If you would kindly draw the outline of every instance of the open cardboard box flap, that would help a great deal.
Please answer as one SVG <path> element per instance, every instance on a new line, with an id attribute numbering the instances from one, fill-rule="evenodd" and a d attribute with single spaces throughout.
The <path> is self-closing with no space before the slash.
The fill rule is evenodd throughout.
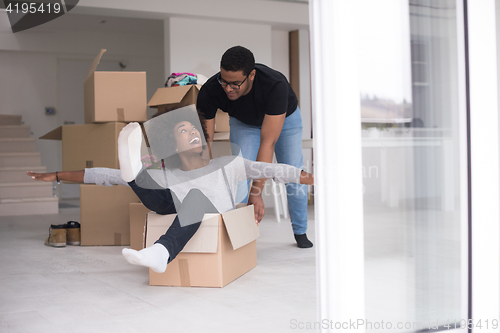
<path id="1" fill-rule="evenodd" d="M 259 228 L 255 221 L 254 209 L 254 205 L 250 205 L 226 212 L 221 214 L 234 250 L 235 250 L 257 239 L 260 235 Z"/>
<path id="2" fill-rule="evenodd" d="M 179 86 L 164 88 L 158 88 L 157 90 L 151 99 L 148 104 L 149 107 L 154 107 L 162 105 L 173 104 L 180 103 L 184 97 L 189 91 L 193 87 L 198 90 L 201 88 L 201 85 L 187 85 L 183 86 Z"/>
<path id="3" fill-rule="evenodd" d="M 240 208 L 221 214 L 205 214 L 199 229 L 187 244 L 181 252 L 196 253 L 217 253 L 219 226 L 220 222 L 224 223 L 233 248 L 235 250 L 257 239 L 260 235 L 259 228 L 255 222 L 253 205 Z M 145 230 L 145 248 L 153 245 L 156 240 L 162 236 L 173 222 L 176 215 L 159 215 L 151 211 L 147 216 L 147 222 Z"/>
<path id="4" fill-rule="evenodd" d="M 90 78 L 97 68 L 97 67 L 104 52 L 106 52 L 106 49 L 101 49 L 100 53 L 97 56 L 93 61 L 90 68 L 88 73 L 86 77 L 86 81 L 87 80 Z"/>
<path id="5" fill-rule="evenodd" d="M 40 137 L 39 138 L 39 139 L 56 140 L 62 140 L 62 126 L 59 127 L 51 131 Z"/>

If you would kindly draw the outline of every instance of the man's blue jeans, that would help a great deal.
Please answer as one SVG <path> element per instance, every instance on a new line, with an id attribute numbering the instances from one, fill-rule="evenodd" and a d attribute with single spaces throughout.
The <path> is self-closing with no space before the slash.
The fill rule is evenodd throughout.
<path id="1" fill-rule="evenodd" d="M 278 163 L 288 164 L 303 169 L 302 140 L 302 123 L 300 109 L 297 107 L 296 111 L 286 118 L 279 138 L 275 146 L 275 153 Z M 256 126 L 248 125 L 230 116 L 230 142 L 236 144 L 241 149 L 241 153 L 244 158 L 255 161 L 260 145 L 261 126 Z M 289 210 L 293 230 L 294 234 L 300 235 L 306 233 L 307 229 L 307 186 L 298 184 L 288 183 L 286 186 Z M 238 193 L 237 198 L 245 198 L 238 201 L 242 202 L 248 202 L 248 192 L 242 194 Z M 248 190 L 248 186 L 244 191 Z"/>

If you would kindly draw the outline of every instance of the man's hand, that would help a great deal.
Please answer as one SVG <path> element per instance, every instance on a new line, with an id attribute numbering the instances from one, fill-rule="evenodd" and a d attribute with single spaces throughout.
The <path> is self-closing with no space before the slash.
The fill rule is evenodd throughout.
<path id="1" fill-rule="evenodd" d="M 56 174 L 54 173 L 36 173 L 31 171 L 27 171 L 26 174 L 35 180 L 39 180 L 47 182 L 55 182 L 56 180 Z"/>
<path id="2" fill-rule="evenodd" d="M 255 220 L 256 220 L 257 225 L 260 225 L 260 223 L 265 213 L 265 208 L 261 194 L 250 194 L 249 196 L 248 205 L 254 205 Z"/>

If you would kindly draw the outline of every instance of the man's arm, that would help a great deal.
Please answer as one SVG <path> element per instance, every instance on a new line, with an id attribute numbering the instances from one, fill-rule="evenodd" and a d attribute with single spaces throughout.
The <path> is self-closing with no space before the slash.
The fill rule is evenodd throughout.
<path id="1" fill-rule="evenodd" d="M 287 114 L 282 114 L 280 115 L 265 115 L 261 128 L 260 145 L 256 160 L 258 161 L 271 163 L 273 158 L 275 145 L 280 135 Z M 259 223 L 262 219 L 265 213 L 265 209 L 262 197 L 262 190 L 265 184 L 266 179 L 260 179 L 255 181 L 254 179 L 250 193 L 248 205 L 252 204 L 254 205 L 256 221 Z"/>
<path id="2" fill-rule="evenodd" d="M 209 156 L 208 158 L 212 159 L 211 144 L 213 142 L 214 134 L 215 122 L 215 118 L 211 119 L 206 119 L 205 123 L 208 137 L 207 140 L 208 152 Z"/>
<path id="3" fill-rule="evenodd" d="M 215 102 L 212 96 L 210 95 L 208 85 L 210 84 L 204 84 L 201 88 L 198 94 L 197 99 L 196 106 L 198 111 L 205 117 L 206 121 L 205 123 L 208 136 L 209 136 L 207 143 L 213 141 L 215 124 L 215 118 L 217 110 L 220 106 L 219 103 Z"/>

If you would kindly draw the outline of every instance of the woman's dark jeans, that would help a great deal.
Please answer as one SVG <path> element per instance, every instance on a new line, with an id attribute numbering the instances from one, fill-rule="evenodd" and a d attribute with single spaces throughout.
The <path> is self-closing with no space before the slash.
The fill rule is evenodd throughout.
<path id="1" fill-rule="evenodd" d="M 170 255 L 168 263 L 172 261 L 196 232 L 200 226 L 204 213 L 219 213 L 207 197 L 199 189 L 191 189 L 181 204 L 173 192 L 168 189 L 157 189 L 143 188 L 133 181 L 128 183 L 144 205 L 149 209 L 161 215 L 178 214 L 164 235 L 155 242 L 165 246 Z"/>

